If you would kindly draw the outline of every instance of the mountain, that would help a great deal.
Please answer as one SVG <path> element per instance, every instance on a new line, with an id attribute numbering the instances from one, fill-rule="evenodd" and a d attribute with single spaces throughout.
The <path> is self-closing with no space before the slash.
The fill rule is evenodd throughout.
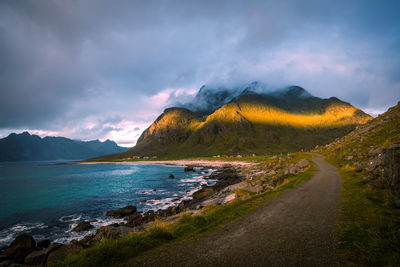
<path id="1" fill-rule="evenodd" d="M 386 188 L 392 189 L 393 193 L 397 198 L 397 206 L 400 207 L 400 180 L 398 176 L 393 181 L 389 182 L 384 176 L 385 160 L 386 154 L 396 151 L 400 155 L 400 102 L 383 114 L 365 124 L 358 127 L 346 136 L 337 139 L 333 142 L 325 146 L 316 148 L 316 151 L 326 154 L 328 158 L 333 160 L 341 167 L 351 170 L 355 169 L 359 172 L 363 172 L 361 177 L 365 179 L 359 183 L 369 184 L 372 188 L 376 187 L 381 189 Z M 399 157 L 395 159 L 397 170 L 400 170 L 400 164 Z"/>
<path id="2" fill-rule="evenodd" d="M 117 153 L 121 153 L 127 151 L 127 148 L 119 147 L 115 142 L 108 140 L 101 142 L 99 140 L 89 141 L 88 142 L 72 140 L 64 137 L 46 137 L 42 138 L 36 135 L 32 135 L 27 132 L 19 134 L 12 133 L 7 137 L 0 140 L 0 161 L 27 161 L 44 160 L 67 159 L 83 159 Z"/>
<path id="3" fill-rule="evenodd" d="M 293 86 L 274 91 L 268 90 L 261 83 L 255 82 L 247 86 L 235 90 L 219 89 L 213 90 L 203 86 L 195 98 L 194 102 L 183 107 L 166 109 L 155 121 L 150 127 L 143 132 L 135 147 L 117 157 L 129 157 L 134 155 L 161 156 L 165 155 L 186 156 L 228 154 L 263 154 L 298 151 L 302 149 L 310 149 L 316 145 L 326 144 L 352 131 L 355 127 L 368 121 L 371 117 L 352 105 L 333 97 L 326 99 L 315 97 L 299 86 Z M 232 95 L 227 94 L 232 91 Z"/>

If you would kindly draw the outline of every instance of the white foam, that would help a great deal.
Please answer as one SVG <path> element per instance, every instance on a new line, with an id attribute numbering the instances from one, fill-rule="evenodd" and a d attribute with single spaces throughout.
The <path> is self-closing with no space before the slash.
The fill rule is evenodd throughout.
<path id="1" fill-rule="evenodd" d="M 58 220 L 61 222 L 68 222 L 77 221 L 81 220 L 81 219 L 83 215 L 81 214 L 74 214 L 70 215 L 63 216 Z"/>
<path id="2" fill-rule="evenodd" d="M 19 223 L 17 224 L 12 226 L 8 228 L 2 229 L 0 232 L 0 244 L 7 244 L 11 242 L 17 236 L 21 233 L 24 232 L 39 228 L 39 229 L 43 229 L 47 227 L 48 226 L 43 223 Z"/>
<path id="3" fill-rule="evenodd" d="M 76 232 L 72 230 L 79 224 L 77 223 L 73 223 L 69 225 L 69 230 L 65 231 L 64 235 L 59 237 L 54 240 L 54 242 L 65 243 L 67 243 L 73 240 L 81 240 L 86 236 L 90 235 L 95 234 L 97 229 L 103 226 L 109 225 L 115 223 L 119 223 L 124 222 L 124 219 L 104 218 L 93 218 L 95 219 L 91 219 L 81 220 L 84 221 L 89 221 L 93 220 L 93 222 L 89 222 L 95 227 L 93 228 L 88 231 L 80 232 Z"/>

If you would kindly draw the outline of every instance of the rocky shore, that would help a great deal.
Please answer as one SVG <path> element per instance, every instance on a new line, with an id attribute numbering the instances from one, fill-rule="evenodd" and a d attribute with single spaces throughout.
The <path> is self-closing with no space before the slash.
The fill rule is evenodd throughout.
<path id="1" fill-rule="evenodd" d="M 73 240 L 67 244 L 51 243 L 48 239 L 36 243 L 32 236 L 25 234 L 19 236 L 8 246 L 0 248 L 0 266 L 9 266 L 14 264 L 25 265 L 50 265 L 62 261 L 68 255 L 81 249 L 89 247 L 103 239 L 116 239 L 131 233 L 145 231 L 148 226 L 156 220 L 162 220 L 168 223 L 173 223 L 184 213 L 198 214 L 206 205 L 222 205 L 237 199 L 245 198 L 253 194 L 259 194 L 273 189 L 289 176 L 305 170 L 309 167 L 309 162 L 304 159 L 294 163 L 290 161 L 293 157 L 280 158 L 276 156 L 269 161 L 261 164 L 241 162 L 187 161 L 176 161 L 167 163 L 178 165 L 186 165 L 185 171 L 200 171 L 210 168 L 217 169 L 204 178 L 216 180 L 214 186 L 204 186 L 193 194 L 190 199 L 182 201 L 177 205 L 162 210 L 142 212 L 137 210 L 136 206 L 128 206 L 115 210 L 108 211 L 105 215 L 117 218 L 123 218 L 125 222 L 100 227 L 95 234 L 86 236 L 81 240 Z M 73 230 L 79 232 L 87 231 L 93 228 L 89 220 L 79 223 Z"/>

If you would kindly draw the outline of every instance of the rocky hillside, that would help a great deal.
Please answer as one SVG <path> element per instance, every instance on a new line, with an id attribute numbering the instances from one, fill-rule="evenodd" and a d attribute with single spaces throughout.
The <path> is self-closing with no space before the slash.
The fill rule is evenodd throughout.
<path id="1" fill-rule="evenodd" d="M 128 148 L 119 147 L 115 142 L 108 140 L 101 142 L 99 140 L 87 141 L 87 142 L 69 139 L 62 137 L 48 137 L 42 138 L 36 135 L 32 135 L 27 132 L 19 134 L 12 133 L 7 137 L 0 140 L 0 161 L 28 161 L 45 160 L 68 159 L 83 159 L 117 153 L 125 152 Z"/>
<path id="2" fill-rule="evenodd" d="M 346 136 L 338 139 L 331 143 L 323 147 L 318 147 L 316 151 L 324 153 L 330 158 L 338 162 L 338 166 L 353 169 L 357 172 L 363 173 L 363 178 L 362 182 L 376 188 L 386 188 L 391 189 L 396 198 L 395 201 L 400 208 L 400 172 L 400 137 L 400 102 L 380 116 L 357 128 Z M 397 169 L 397 174 L 388 174 Z"/>
<path id="3" fill-rule="evenodd" d="M 241 89 L 240 93 L 236 88 L 232 92 L 234 97 L 226 95 L 228 91 L 220 89 L 213 91 L 204 87 L 198 93 L 193 104 L 185 107 L 192 107 L 192 111 L 186 108 L 167 108 L 148 129 L 143 132 L 135 147 L 118 157 L 145 156 L 181 155 L 180 156 L 231 154 L 261 154 L 298 151 L 331 142 L 338 137 L 344 136 L 357 126 L 368 121 L 371 117 L 353 106 L 336 98 L 323 99 L 313 96 L 301 87 L 294 86 L 275 91 L 263 92 L 257 82 Z"/>

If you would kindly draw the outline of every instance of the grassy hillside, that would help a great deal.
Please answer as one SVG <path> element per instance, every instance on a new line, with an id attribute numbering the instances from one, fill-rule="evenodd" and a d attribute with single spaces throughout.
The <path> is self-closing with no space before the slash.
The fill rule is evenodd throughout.
<path id="1" fill-rule="evenodd" d="M 338 167 L 342 178 L 342 207 L 340 217 L 340 234 L 339 255 L 343 265 L 382 266 L 400 266 L 400 210 L 395 207 L 390 187 L 384 176 L 383 163 L 386 148 L 395 143 L 400 143 L 400 104 L 390 109 L 384 114 L 359 127 L 348 135 L 326 146 L 318 148 L 317 151 L 325 154 L 330 162 Z"/>

